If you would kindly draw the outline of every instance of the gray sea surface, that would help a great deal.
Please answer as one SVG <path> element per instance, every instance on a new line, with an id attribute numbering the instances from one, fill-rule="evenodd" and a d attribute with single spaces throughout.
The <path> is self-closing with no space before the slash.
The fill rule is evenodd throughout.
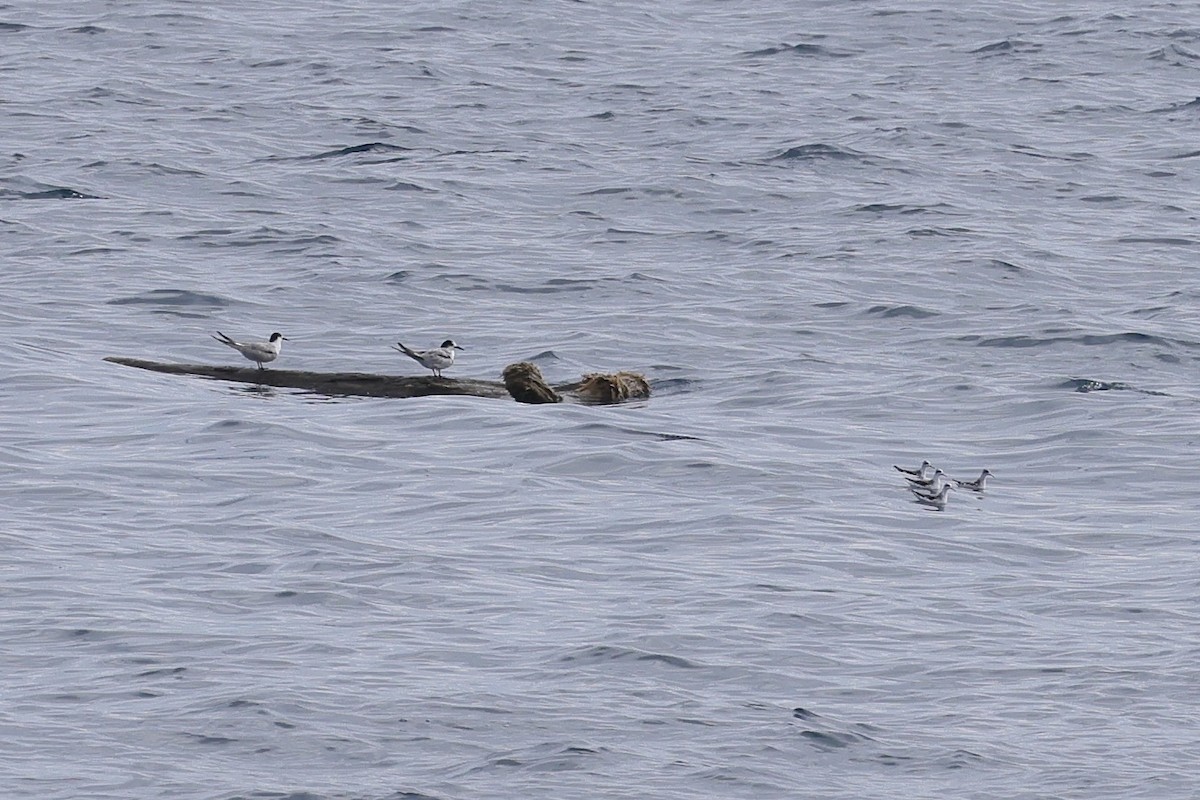
<path id="1" fill-rule="evenodd" d="M 1200 765 L 1200 313 L 1200 6 L 1185 3 L 909 2 L 450 3 L 49 0 L 0 4 L 0 676 L 0 784 L 12 799 L 393 800 L 492 798 L 1194 798 Z M 209 337 L 216 329 L 238 338 L 289 337 L 275 368 L 422 375 L 389 344 L 425 348 L 450 336 L 466 349 L 446 376 L 496 379 L 506 363 L 533 359 L 553 382 L 620 368 L 646 373 L 653 397 L 615 407 L 534 406 L 474 397 L 364 400 L 132 370 L 103 357 L 250 365 Z M 953 492 L 944 510 L 918 504 L 898 471 L 926 458 L 960 479 L 995 472 L 985 493 Z"/>

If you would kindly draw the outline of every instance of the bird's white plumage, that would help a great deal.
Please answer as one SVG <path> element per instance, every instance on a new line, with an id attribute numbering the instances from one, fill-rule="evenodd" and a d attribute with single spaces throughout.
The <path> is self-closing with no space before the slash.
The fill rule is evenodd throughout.
<path id="1" fill-rule="evenodd" d="M 986 487 L 987 479 L 993 475 L 988 469 L 983 469 L 979 478 L 973 481 L 955 481 L 957 486 L 975 491 L 984 491 Z"/>
<path id="2" fill-rule="evenodd" d="M 924 460 L 918 468 L 914 470 L 901 467 L 894 464 L 894 469 L 908 476 L 914 476 L 919 479 L 924 480 L 926 479 L 930 470 L 934 469 L 933 465 L 928 460 Z"/>
<path id="3" fill-rule="evenodd" d="M 452 340 L 447 339 L 439 347 L 423 351 L 415 351 L 400 343 L 393 348 L 415 360 L 423 366 L 431 370 L 435 377 L 441 377 L 441 371 L 453 365 L 455 358 L 455 350 L 465 350 Z"/>
<path id="4" fill-rule="evenodd" d="M 217 335 L 213 336 L 214 339 L 238 351 L 246 358 L 257 363 L 260 370 L 264 369 L 263 364 L 271 362 L 277 359 L 281 351 L 281 342 L 287 338 L 276 332 L 271 334 L 267 342 L 238 342 L 217 330 Z"/>

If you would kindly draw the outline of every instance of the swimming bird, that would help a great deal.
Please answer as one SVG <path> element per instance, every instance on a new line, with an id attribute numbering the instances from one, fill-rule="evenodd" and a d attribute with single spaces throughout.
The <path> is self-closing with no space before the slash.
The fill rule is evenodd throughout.
<path id="1" fill-rule="evenodd" d="M 935 469 L 928 479 L 922 479 L 906 478 L 911 488 L 916 489 L 918 488 L 927 490 L 933 493 L 939 492 L 944 481 L 948 480 L 948 476 L 940 469 Z"/>
<path id="2" fill-rule="evenodd" d="M 956 486 L 974 491 L 980 492 L 985 491 L 987 479 L 993 475 L 988 469 L 983 469 L 979 478 L 973 481 L 961 481 L 955 480 Z"/>
<path id="3" fill-rule="evenodd" d="M 424 351 L 415 351 L 398 342 L 394 348 L 417 361 L 423 366 L 432 370 L 435 377 L 441 377 L 441 371 L 453 365 L 455 358 L 454 350 L 465 350 L 448 338 L 437 348 Z"/>
<path id="4" fill-rule="evenodd" d="M 238 351 L 246 358 L 257 363 L 259 370 L 265 369 L 263 364 L 275 361 L 281 351 L 281 342 L 288 339 L 278 332 L 272 333 L 267 342 L 238 342 L 218 331 L 212 338 Z"/>
<path id="5" fill-rule="evenodd" d="M 906 475 L 914 476 L 920 479 L 925 480 L 928 471 L 934 467 L 928 460 L 924 460 L 916 470 L 912 470 L 901 467 L 894 464 L 894 469 Z"/>
<path id="6" fill-rule="evenodd" d="M 948 501 L 948 493 L 956 487 L 951 483 L 947 482 L 936 495 L 918 495 L 916 501 L 919 504 L 935 507 L 940 510 L 944 509 Z"/>

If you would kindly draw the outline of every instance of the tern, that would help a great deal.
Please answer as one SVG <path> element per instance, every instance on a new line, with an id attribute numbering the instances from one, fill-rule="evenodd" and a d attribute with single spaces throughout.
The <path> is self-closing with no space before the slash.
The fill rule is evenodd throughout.
<path id="1" fill-rule="evenodd" d="M 928 460 L 924 460 L 916 470 L 912 470 L 901 467 L 895 464 L 893 468 L 905 475 L 914 476 L 924 481 L 928 472 L 933 466 Z"/>
<path id="2" fill-rule="evenodd" d="M 265 370 L 264 364 L 276 360 L 281 351 L 281 342 L 288 339 L 278 332 L 272 333 L 267 342 L 238 342 L 217 330 L 217 335 L 213 336 L 214 339 L 238 351 L 247 359 L 256 362 L 260 370 Z"/>
<path id="3" fill-rule="evenodd" d="M 985 491 L 987 479 L 993 475 L 988 469 L 983 469 L 979 478 L 973 481 L 955 481 L 958 487 L 963 488 L 979 492 Z"/>
<path id="4" fill-rule="evenodd" d="M 398 342 L 393 348 L 415 360 L 432 371 L 435 377 L 442 377 L 441 371 L 453 365 L 455 358 L 455 350 L 465 350 L 452 340 L 447 339 L 437 348 L 424 351 L 415 351 Z"/>
<path id="5" fill-rule="evenodd" d="M 933 506 L 940 510 L 945 508 L 948 501 L 948 493 L 956 487 L 951 483 L 946 483 L 937 494 L 927 496 L 918 494 L 916 502 L 923 505 Z"/>

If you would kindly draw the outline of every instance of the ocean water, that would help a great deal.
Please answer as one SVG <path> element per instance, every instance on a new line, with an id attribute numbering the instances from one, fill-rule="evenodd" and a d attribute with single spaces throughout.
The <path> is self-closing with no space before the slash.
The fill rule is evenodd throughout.
<path id="1" fill-rule="evenodd" d="M 1067 9 L 1056 3 L 683 2 L 661 8 L 631 3 L 44 2 L 0 4 L 0 316 L 7 344 L 0 360 L 1 779 L 6 797 L 369 800 L 491 798 L 1193 798 L 1199 776 L 1198 456 L 1200 8 L 1169 2 Z M 532 358 L 553 382 L 598 370 L 642 370 L 655 386 L 651 400 L 612 407 L 538 407 L 482 398 L 337 398 L 144 372 L 101 361 L 107 355 L 214 364 L 241 360 L 208 335 L 284 335 L 286 368 L 420 374 L 388 345 L 428 346 L 450 336 L 466 348 L 448 375 L 496 379 L 505 363 Z M 893 467 L 926 459 L 960 479 L 995 472 L 986 494 L 959 491 L 942 511 L 917 504 Z"/>

